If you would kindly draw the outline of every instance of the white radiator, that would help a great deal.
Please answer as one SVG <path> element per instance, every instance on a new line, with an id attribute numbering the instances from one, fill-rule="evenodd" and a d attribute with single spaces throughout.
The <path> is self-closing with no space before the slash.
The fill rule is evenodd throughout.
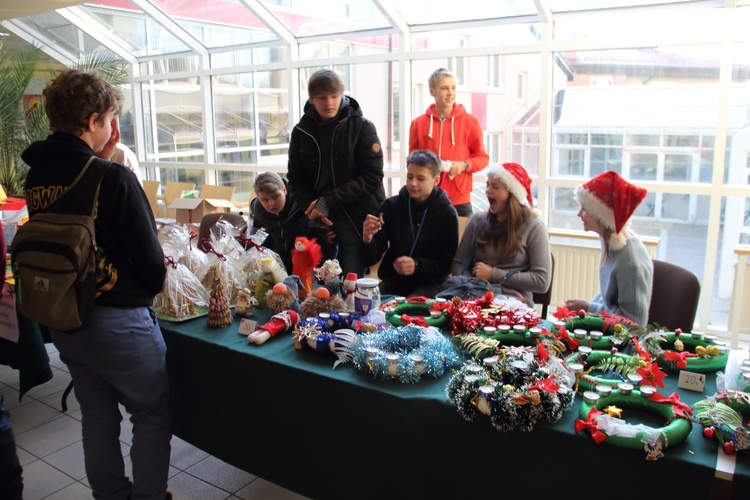
<path id="1" fill-rule="evenodd" d="M 576 298 L 591 300 L 599 291 L 599 279 L 598 274 L 600 255 L 600 248 L 566 244 L 558 244 L 552 243 L 550 247 L 555 260 L 552 288 L 552 294 L 550 308 L 550 313 L 554 312 L 557 306 L 563 306 L 566 300 Z"/>

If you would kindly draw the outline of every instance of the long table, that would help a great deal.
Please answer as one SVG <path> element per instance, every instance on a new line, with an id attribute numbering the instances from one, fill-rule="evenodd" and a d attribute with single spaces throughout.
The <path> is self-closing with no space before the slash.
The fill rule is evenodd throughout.
<path id="1" fill-rule="evenodd" d="M 645 453 L 593 442 L 588 433 L 575 434 L 574 425 L 581 399 L 578 395 L 573 407 L 557 424 L 539 425 L 530 433 L 499 433 L 486 418 L 473 422 L 464 421 L 446 399 L 445 390 L 449 375 L 440 379 L 426 378 L 410 386 L 394 380 L 379 381 L 345 364 L 332 371 L 333 359 L 309 350 L 294 350 L 290 334 L 281 334 L 261 346 L 249 345 L 245 337 L 238 335 L 239 319 L 227 328 L 208 328 L 204 317 L 180 323 L 160 322 L 168 349 L 167 361 L 170 372 L 174 434 L 228 463 L 311 498 L 499 498 L 539 498 L 547 495 L 615 498 L 748 498 L 750 487 L 750 456 L 738 456 L 732 483 L 716 478 L 717 443 L 703 438 L 697 423 L 684 444 L 667 448 L 663 460 L 646 461 Z M 678 391 L 682 400 L 691 405 L 705 396 L 696 392 Z M 668 376 L 664 395 L 676 391 L 676 375 Z M 706 395 L 715 392 L 714 376 L 708 376 Z M 644 415 L 643 422 L 657 427 L 663 424 Z"/>

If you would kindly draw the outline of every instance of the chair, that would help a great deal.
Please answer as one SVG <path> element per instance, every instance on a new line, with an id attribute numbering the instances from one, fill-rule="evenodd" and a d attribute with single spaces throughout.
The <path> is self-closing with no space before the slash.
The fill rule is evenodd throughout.
<path id="1" fill-rule="evenodd" d="M 213 233 L 215 237 L 220 237 L 220 230 L 214 228 L 219 220 L 226 220 L 241 231 L 243 235 L 248 226 L 243 216 L 235 213 L 225 212 L 215 212 L 204 215 L 201 221 L 198 236 L 198 247 L 202 249 L 202 248 L 200 243 L 205 239 L 210 239 L 210 234 Z"/>
<path id="2" fill-rule="evenodd" d="M 656 324 L 671 331 L 679 328 L 687 332 L 692 331 L 698 306 L 701 286 L 699 281 L 695 275 L 686 269 L 664 261 L 653 260 L 653 286 L 648 318 L 648 324 L 652 325 Z"/>
<path id="3" fill-rule="evenodd" d="M 161 182 L 157 181 L 143 180 L 143 188 L 151 207 L 153 213 L 155 218 L 159 218 L 160 216 L 158 210 L 158 193 Z"/>
<path id="4" fill-rule="evenodd" d="M 231 201 L 234 194 L 235 188 L 234 186 L 224 186 L 208 185 L 204 185 L 201 190 L 201 198 L 206 199 L 221 199 Z"/>
<path id="5" fill-rule="evenodd" d="M 196 183 L 167 181 L 165 187 L 163 199 L 167 208 L 175 199 L 179 198 L 184 190 L 194 190 Z M 176 210 L 166 208 L 166 217 L 173 219 L 176 217 Z"/>
<path id="6" fill-rule="evenodd" d="M 554 275 L 555 260 L 553 254 L 550 254 L 551 258 L 550 281 L 549 287 L 546 292 L 542 293 L 533 293 L 533 300 L 536 305 L 542 305 L 541 316 L 542 319 L 546 319 L 548 314 L 548 308 L 551 302 L 552 294 L 552 287 Z"/>
<path id="7" fill-rule="evenodd" d="M 458 219 L 458 235 L 459 241 L 460 241 L 464 232 L 467 223 L 470 217 L 466 216 L 459 216 Z"/>

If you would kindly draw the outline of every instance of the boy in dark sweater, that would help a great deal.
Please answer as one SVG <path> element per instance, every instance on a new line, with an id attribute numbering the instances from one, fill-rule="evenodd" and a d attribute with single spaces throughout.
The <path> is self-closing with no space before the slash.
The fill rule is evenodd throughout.
<path id="1" fill-rule="evenodd" d="M 27 205 L 31 219 L 71 185 L 89 160 L 95 156 L 88 171 L 102 174 L 95 220 L 99 275 L 95 306 L 88 324 L 73 334 L 51 330 L 52 339 L 71 375 L 81 410 L 84 460 L 87 477 L 94 498 L 172 498 L 167 491 L 171 436 L 166 348 L 152 305 L 156 294 L 162 290 L 166 275 L 163 252 L 158 240 L 154 218 L 147 198 L 133 171 L 122 165 L 109 162 L 120 136 L 117 118 L 122 108 L 123 97 L 120 91 L 95 74 L 71 70 L 60 73 L 44 90 L 45 108 L 53 132 L 46 140 L 32 143 L 21 156 L 30 167 L 25 185 Z M 119 437 L 122 418 L 118 403 L 122 404 L 131 416 L 133 439 L 130 455 L 133 480 L 126 475 Z M 60 199 L 68 213 L 81 213 L 85 199 Z M 89 181 L 91 193 L 97 185 Z"/>
<path id="2" fill-rule="evenodd" d="M 364 220 L 362 242 L 360 246 L 360 259 L 367 265 L 373 265 L 383 257 L 377 274 L 382 281 L 380 287 L 381 293 L 408 296 L 434 296 L 449 273 L 452 260 L 458 244 L 458 221 L 457 214 L 445 192 L 438 187 L 440 180 L 440 159 L 429 150 L 416 150 L 407 157 L 407 183 L 398 193 L 381 204 L 381 218 L 370 215 Z"/>

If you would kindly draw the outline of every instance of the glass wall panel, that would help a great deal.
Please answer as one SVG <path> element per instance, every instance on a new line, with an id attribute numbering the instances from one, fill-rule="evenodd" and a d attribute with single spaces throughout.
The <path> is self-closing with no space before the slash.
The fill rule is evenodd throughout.
<path id="1" fill-rule="evenodd" d="M 286 164 L 289 138 L 288 84 L 286 71 L 274 71 L 239 74 L 223 75 L 213 79 L 213 94 L 215 115 L 217 163 L 245 163 Z"/>
<path id="2" fill-rule="evenodd" d="M 146 128 L 146 143 L 147 157 L 148 161 L 171 162 L 195 162 L 204 160 L 204 142 L 200 88 L 189 80 L 171 80 L 167 82 L 148 83 L 143 85 L 144 121 Z"/>

